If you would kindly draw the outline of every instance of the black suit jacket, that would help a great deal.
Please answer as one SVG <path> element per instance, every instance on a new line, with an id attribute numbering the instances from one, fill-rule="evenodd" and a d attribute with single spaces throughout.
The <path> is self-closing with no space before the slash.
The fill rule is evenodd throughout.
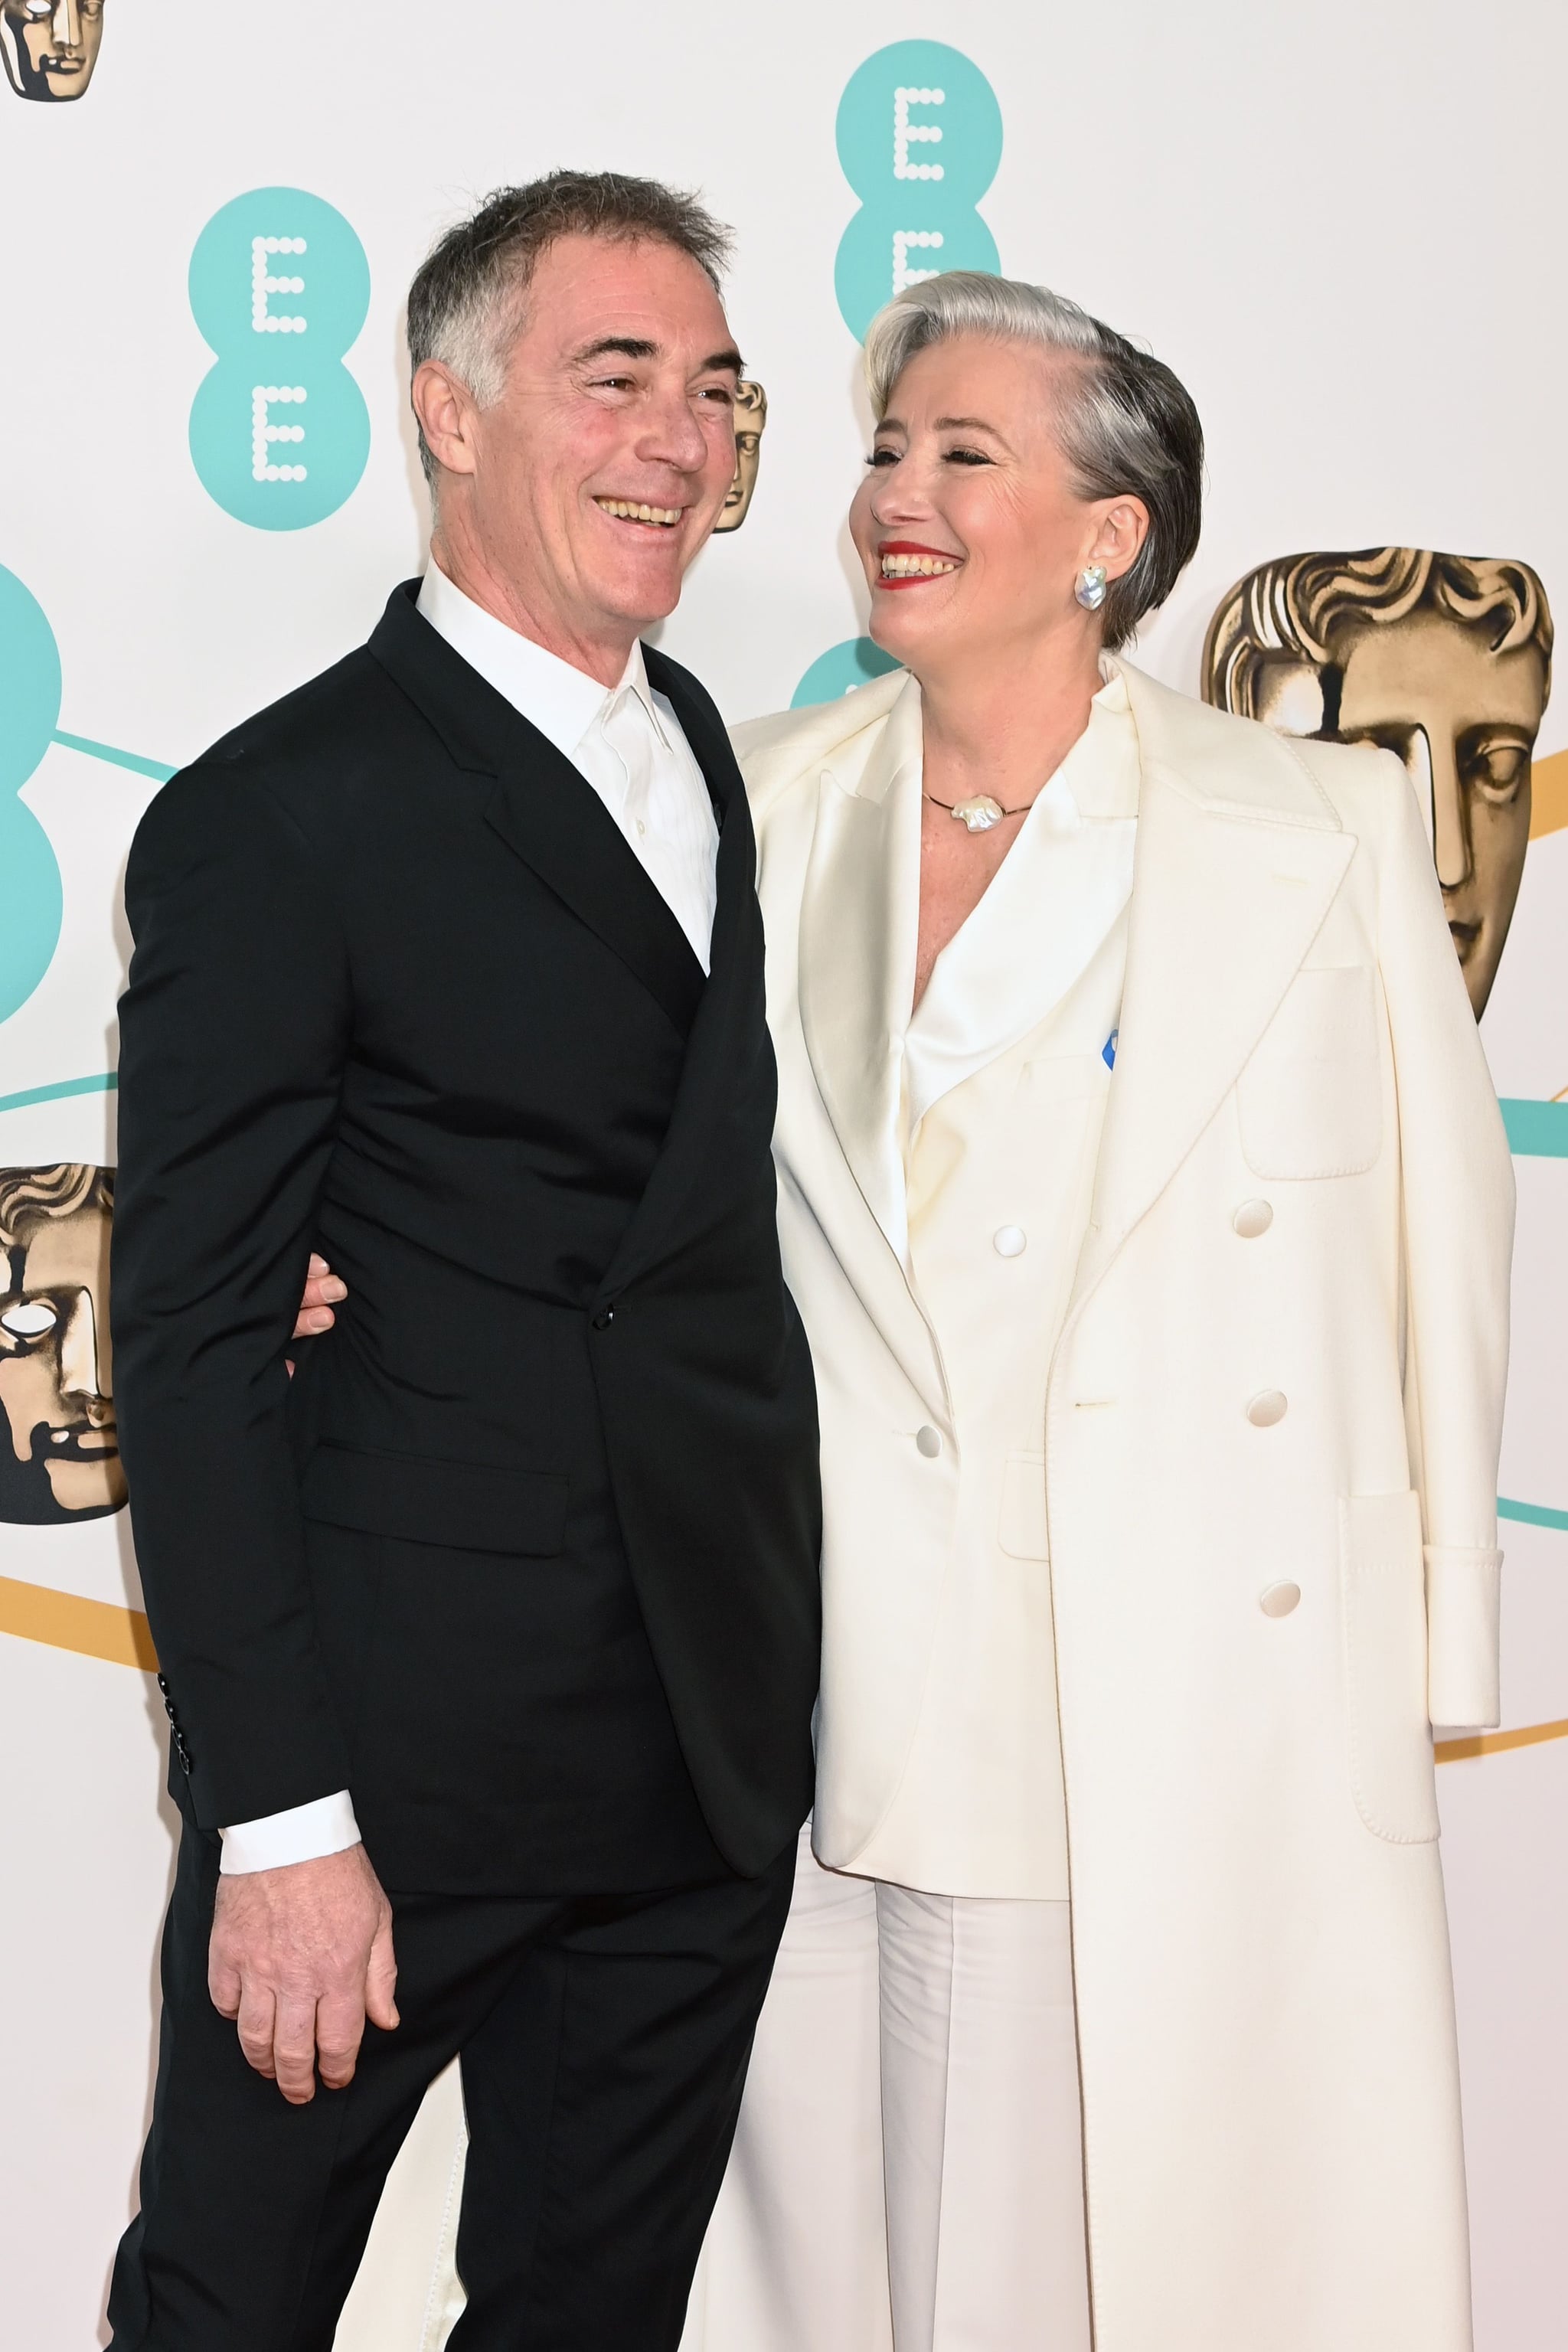
<path id="1" fill-rule="evenodd" d="M 121 1139 L 112 1280 L 119 1423 L 146 1601 L 188 1771 L 182 1799 L 201 1827 L 250 1819 L 347 1787 L 384 1881 L 430 1891 L 619 1889 L 771 1862 L 808 1808 L 819 1630 L 816 1403 L 805 1337 L 781 1278 L 770 1146 L 775 1096 L 749 811 L 721 719 L 695 678 L 649 650 L 648 677 L 671 700 L 708 781 L 721 825 L 711 977 L 587 782 L 416 614 L 413 583 L 395 592 L 368 646 L 238 730 L 161 792 L 136 835 L 126 885 L 135 950 L 121 1013 Z M 347 1277 L 349 1306 L 288 1380 L 288 1336 L 312 1245 Z"/>

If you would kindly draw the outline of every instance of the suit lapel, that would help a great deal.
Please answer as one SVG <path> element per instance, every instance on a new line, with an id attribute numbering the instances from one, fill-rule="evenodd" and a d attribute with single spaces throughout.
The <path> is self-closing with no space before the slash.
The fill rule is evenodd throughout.
<path id="1" fill-rule="evenodd" d="M 484 813 L 492 830 L 571 912 L 606 946 L 649 992 L 684 1038 L 690 1030 L 705 982 L 702 970 L 682 929 L 597 794 L 577 768 L 454 650 L 416 611 L 416 580 L 395 589 L 368 649 L 435 728 L 458 766 L 498 779 Z"/>
<path id="2" fill-rule="evenodd" d="M 918 908 L 921 726 L 919 690 L 910 680 L 899 693 L 853 791 L 829 768 L 824 772 L 800 916 L 799 988 L 802 1025 L 814 1075 L 848 1167 L 875 1220 L 901 1265 L 906 1252 L 905 1179 L 900 1125 L 902 1047 L 912 992 Z"/>
<path id="3" fill-rule="evenodd" d="M 613 951 L 651 994 L 683 1037 L 689 1032 L 703 989 L 704 973 L 680 926 L 595 793 L 571 762 L 520 717 L 515 723 L 530 739 L 509 756 L 484 814 L 492 829 L 571 911 Z"/>
<path id="4" fill-rule="evenodd" d="M 1134 1227 L 1163 1192 L 1233 1086 L 1318 934 L 1357 845 L 1303 767 L 1277 738 L 1203 709 L 1124 670 L 1140 732 L 1142 776 L 1123 1010 L 1098 1171 L 1091 1228 L 1077 1271 L 1072 1307 L 1081 1305 Z"/>

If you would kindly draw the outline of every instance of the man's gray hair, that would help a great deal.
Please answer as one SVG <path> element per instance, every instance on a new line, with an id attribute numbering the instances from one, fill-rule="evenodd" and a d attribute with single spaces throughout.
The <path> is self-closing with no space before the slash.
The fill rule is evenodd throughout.
<path id="1" fill-rule="evenodd" d="M 526 292 L 540 257 L 555 241 L 575 234 L 623 243 L 660 242 L 684 253 L 702 268 L 717 290 L 731 251 L 731 232 L 710 215 L 695 196 L 657 182 L 619 173 L 558 171 L 527 184 L 498 190 L 440 238 L 411 283 L 407 303 L 407 336 L 412 371 L 433 359 L 452 369 L 482 409 L 500 397 L 510 352 L 523 324 Z M 420 430 L 418 448 L 426 478 L 434 485 L 437 467 Z"/>
<path id="2" fill-rule="evenodd" d="M 1090 500 L 1135 494 L 1149 509 L 1150 531 L 1134 564 L 1109 586 L 1103 611 L 1105 643 L 1113 649 L 1126 642 L 1142 620 L 1165 600 L 1197 546 L 1201 524 L 1204 445 L 1201 423 L 1190 395 L 1171 370 L 1068 299 L 1035 284 L 973 272 L 952 270 L 919 282 L 896 297 L 873 320 L 864 341 L 866 375 L 876 416 L 884 417 L 898 377 L 918 352 L 960 335 L 1031 344 L 1066 360 L 1058 435 L 1079 495 Z"/>

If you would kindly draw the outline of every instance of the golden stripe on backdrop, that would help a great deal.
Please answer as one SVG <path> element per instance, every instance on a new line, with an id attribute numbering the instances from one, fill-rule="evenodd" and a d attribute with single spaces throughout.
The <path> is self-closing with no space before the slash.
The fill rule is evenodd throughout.
<path id="1" fill-rule="evenodd" d="M 0 1577 L 0 1633 L 155 1674 L 157 1660 L 146 1615 L 125 1606 L 97 1601 L 14 1579 Z M 1439 1741 L 1435 1751 L 1438 1763 L 1465 1760 L 1568 1738 L 1568 1719 Z"/>

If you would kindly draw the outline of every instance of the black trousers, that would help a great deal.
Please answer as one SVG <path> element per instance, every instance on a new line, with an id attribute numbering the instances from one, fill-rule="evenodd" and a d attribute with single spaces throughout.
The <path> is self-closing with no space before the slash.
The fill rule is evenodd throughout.
<path id="1" fill-rule="evenodd" d="M 186 1826 L 163 1948 L 163 2008 L 153 2118 L 142 2168 L 142 2210 L 120 2244 L 109 2298 L 112 2352 L 328 2352 L 389 2169 L 430 2081 L 459 2052 L 470 2141 L 457 2255 L 468 2305 L 452 2336 L 452 2352 L 676 2352 L 694 2267 L 729 2153 L 755 2023 L 791 1898 L 794 1843 L 763 1877 L 637 1895 L 513 1899 L 393 1895 L 401 2025 L 390 2034 L 369 2026 L 353 2083 L 297 2109 L 245 2062 L 234 2025 L 213 2009 L 206 1987 L 207 1948 L 218 1874 L 219 1841 Z"/>

